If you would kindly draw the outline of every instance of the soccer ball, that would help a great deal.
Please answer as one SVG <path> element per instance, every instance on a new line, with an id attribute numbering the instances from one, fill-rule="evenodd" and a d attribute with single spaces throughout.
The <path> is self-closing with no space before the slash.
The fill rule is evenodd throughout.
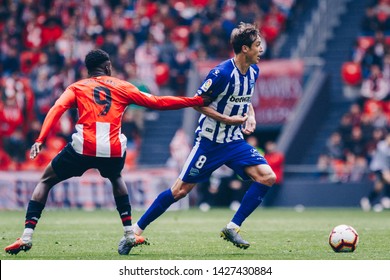
<path id="1" fill-rule="evenodd" d="M 329 238 L 329 244 L 335 252 L 353 252 L 356 248 L 358 244 L 359 238 L 357 231 L 352 227 L 348 225 L 339 225 L 335 227 L 334 227 L 330 233 Z"/>

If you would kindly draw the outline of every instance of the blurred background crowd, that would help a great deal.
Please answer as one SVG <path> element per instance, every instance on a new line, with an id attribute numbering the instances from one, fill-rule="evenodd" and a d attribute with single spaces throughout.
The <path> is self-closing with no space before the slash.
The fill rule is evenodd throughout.
<path id="1" fill-rule="evenodd" d="M 330 135 L 318 160 L 318 168 L 324 178 L 335 182 L 360 181 L 366 176 L 370 175 L 370 164 L 375 153 L 379 142 L 385 139 L 390 127 L 390 16 L 390 0 L 378 0 L 373 2 L 366 8 L 364 17 L 361 22 L 360 33 L 352 47 L 347 61 L 342 66 L 341 73 L 344 84 L 344 96 L 351 101 L 350 109 L 341 117 L 338 128 Z"/>
<path id="2" fill-rule="evenodd" d="M 0 9 L 0 170 L 35 170 L 44 168 L 51 159 L 70 139 L 78 112 L 68 111 L 52 131 L 40 158 L 34 161 L 27 161 L 28 150 L 37 137 L 46 114 L 55 101 L 68 85 L 88 75 L 82 62 L 87 52 L 94 48 L 100 48 L 110 53 L 115 76 L 132 82 L 143 90 L 155 94 L 185 95 L 187 80 L 187 74 L 193 62 L 208 59 L 225 59 L 232 54 L 229 45 L 230 32 L 239 21 L 254 22 L 260 27 L 269 50 L 286 25 L 289 9 L 294 1 L 262 0 L 255 1 L 187 0 L 168 0 L 164 1 L 104 0 L 69 1 L 49 0 L 1 0 Z M 129 140 L 129 153 L 127 167 L 132 169 L 136 164 L 137 149 L 142 141 L 144 110 L 135 106 L 130 106 L 124 117 L 123 129 Z M 263 59 L 270 58 L 271 54 L 267 50 Z"/>
<path id="3" fill-rule="evenodd" d="M 313 3 L 330 1 L 288 0 L 161 0 L 157 1 L 141 0 L 72 0 L 68 1 L 50 0 L 0 0 L 0 170 L 42 170 L 70 139 L 78 113 L 71 110 L 65 113 L 51 133 L 40 156 L 34 161 L 28 160 L 29 149 L 37 137 L 46 114 L 55 101 L 68 85 L 88 76 L 82 61 L 88 51 L 95 48 L 101 48 L 110 54 L 113 65 L 113 75 L 133 83 L 143 91 L 158 95 L 187 95 L 188 74 L 195 62 L 211 60 L 221 61 L 233 55 L 228 41 L 232 30 L 240 21 L 252 22 L 258 25 L 262 33 L 265 51 L 262 60 L 278 59 L 272 50 L 282 35 L 288 33 L 290 25 L 299 25 L 301 18 L 295 18 L 292 11 L 300 5 L 314 7 Z M 337 127 L 322 144 L 320 155 L 315 157 L 315 176 L 326 182 L 359 182 L 365 179 L 384 182 L 373 172 L 372 161 L 378 150 L 378 144 L 384 141 L 389 133 L 390 113 L 390 0 L 366 0 L 365 13 L 360 24 L 360 31 L 348 53 L 338 55 L 345 58 L 339 73 L 330 73 L 341 77 L 343 84 L 343 95 L 350 104 L 348 109 L 338 121 Z M 128 139 L 126 170 L 137 168 L 138 153 L 143 140 L 144 122 L 148 117 L 154 118 L 152 112 L 137 106 L 130 106 L 123 117 L 123 131 Z M 216 194 L 225 187 L 232 209 L 245 188 L 242 183 L 238 184 L 236 175 L 222 169 L 214 175 L 200 194 L 200 202 L 205 208 L 219 204 Z M 282 185 L 284 156 L 275 150 L 276 138 L 259 148 L 279 170 Z M 183 138 L 178 144 L 182 149 Z"/>

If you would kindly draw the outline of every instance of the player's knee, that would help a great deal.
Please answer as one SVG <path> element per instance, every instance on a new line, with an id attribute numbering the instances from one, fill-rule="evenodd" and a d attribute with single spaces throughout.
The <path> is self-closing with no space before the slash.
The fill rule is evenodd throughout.
<path id="1" fill-rule="evenodd" d="M 273 173 L 269 176 L 268 181 L 268 185 L 271 186 L 275 184 L 277 178 L 275 173 L 271 172 Z"/>
<path id="2" fill-rule="evenodd" d="M 275 183 L 277 178 L 274 172 L 269 172 L 271 173 L 264 174 L 259 178 L 258 182 L 262 184 L 266 185 L 270 187 Z"/>
<path id="3" fill-rule="evenodd" d="M 185 197 L 188 193 L 185 189 L 181 189 L 179 190 L 172 190 L 172 194 L 174 198 L 176 201 L 181 199 Z"/>

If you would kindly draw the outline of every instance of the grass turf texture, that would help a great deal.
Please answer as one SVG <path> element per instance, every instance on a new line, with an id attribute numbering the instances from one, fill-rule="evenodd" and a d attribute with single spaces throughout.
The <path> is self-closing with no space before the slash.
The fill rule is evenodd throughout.
<path id="1" fill-rule="evenodd" d="M 133 248 L 128 256 L 120 256 L 117 252 L 117 244 L 122 235 L 122 228 L 117 211 L 99 210 L 89 212 L 74 210 L 62 210 L 44 211 L 34 235 L 32 250 L 13 256 L 6 254 L 4 248 L 20 236 L 23 229 L 24 211 L 0 211 L 0 243 L 1 247 L 0 260 L 103 260 L 107 259 L 120 260 L 195 260 L 199 259 L 212 260 L 234 259 L 243 260 L 390 260 L 390 210 L 379 213 L 363 212 L 359 209 L 307 209 L 302 212 L 297 212 L 292 209 L 268 209 L 260 208 L 255 211 L 243 225 L 241 235 L 252 244 L 248 250 L 241 250 L 219 237 L 220 229 L 232 218 L 233 212 L 227 209 L 213 209 L 208 212 L 202 212 L 196 209 L 184 211 L 170 211 L 166 213 L 148 227 L 144 234 L 150 241 L 151 245 Z M 328 243 L 328 237 L 332 228 L 340 224 L 347 224 L 353 226 L 359 234 L 360 242 L 354 253 L 334 253 Z M 136 220 L 141 216 L 141 212 L 134 211 L 133 216 Z"/>

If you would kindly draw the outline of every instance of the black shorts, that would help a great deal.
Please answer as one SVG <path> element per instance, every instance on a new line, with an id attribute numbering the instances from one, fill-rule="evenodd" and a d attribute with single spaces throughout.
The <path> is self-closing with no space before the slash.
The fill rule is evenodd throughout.
<path id="1" fill-rule="evenodd" d="M 126 151 L 122 157 L 108 158 L 88 156 L 83 155 L 79 154 L 75 151 L 69 142 L 64 149 L 52 160 L 52 166 L 56 174 L 60 179 L 64 180 L 73 177 L 80 176 L 89 169 L 96 169 L 100 171 L 101 176 L 105 178 L 114 179 L 120 176 L 120 175 L 125 163 Z"/>

